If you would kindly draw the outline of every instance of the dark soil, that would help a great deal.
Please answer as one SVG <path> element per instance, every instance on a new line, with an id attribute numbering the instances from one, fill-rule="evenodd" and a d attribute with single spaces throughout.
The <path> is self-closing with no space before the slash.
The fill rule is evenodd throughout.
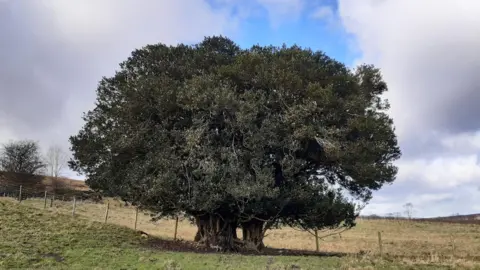
<path id="1" fill-rule="evenodd" d="M 176 240 L 177 241 L 163 239 L 149 236 L 149 237 L 146 243 L 147 248 L 157 250 L 179 252 L 204 253 L 221 253 L 215 249 L 204 246 L 192 241 Z M 236 252 L 236 253 L 231 252 L 230 254 L 254 255 L 283 256 L 320 256 L 324 257 L 328 256 L 332 256 L 339 257 L 347 255 L 343 253 L 336 253 L 318 252 L 305 250 L 280 249 L 265 247 L 261 252 L 249 251 Z M 228 252 L 224 254 L 229 254 Z"/>

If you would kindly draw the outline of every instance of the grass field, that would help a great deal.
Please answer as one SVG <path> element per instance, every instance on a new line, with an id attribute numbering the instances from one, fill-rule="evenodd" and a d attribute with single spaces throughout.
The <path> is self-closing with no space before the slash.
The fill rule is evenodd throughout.
<path id="1" fill-rule="evenodd" d="M 112 201 L 110 205 L 109 224 L 103 224 L 105 205 L 80 203 L 76 207 L 77 217 L 71 217 L 71 202 L 55 202 L 54 207 L 43 210 L 43 200 L 26 200 L 20 204 L 11 199 L 1 198 L 0 206 L 0 268 L 5 269 L 173 269 L 454 269 L 480 269 L 480 226 L 436 223 L 419 223 L 404 221 L 360 221 L 357 227 L 339 236 L 330 237 L 321 242 L 321 250 L 325 252 L 341 252 L 350 254 L 342 257 L 312 256 L 256 256 L 217 254 L 207 254 L 167 251 L 161 247 L 151 245 L 151 239 L 146 240 L 130 228 L 133 227 L 135 212 L 133 208 L 123 207 L 121 202 Z M 304 249 L 311 250 L 315 248 L 315 241 L 309 234 L 289 229 L 273 230 L 265 241 L 267 245 L 275 248 Z M 174 221 L 150 222 L 148 216 L 140 214 L 137 228 L 150 234 L 165 238 L 172 238 L 174 229 Z M 187 222 L 180 222 L 178 233 L 179 237 L 188 240 L 192 239 L 196 229 Z M 377 231 L 382 231 L 384 257 L 378 256 Z"/>

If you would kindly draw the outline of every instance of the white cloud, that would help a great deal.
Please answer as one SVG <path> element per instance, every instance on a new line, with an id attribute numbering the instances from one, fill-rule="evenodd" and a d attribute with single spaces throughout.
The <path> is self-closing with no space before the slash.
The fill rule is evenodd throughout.
<path id="1" fill-rule="evenodd" d="M 414 205 L 422 205 L 430 203 L 434 203 L 441 202 L 441 201 L 453 199 L 454 197 L 455 196 L 450 193 L 440 193 L 436 194 L 422 194 L 417 196 L 413 196 L 411 195 L 407 197 L 407 201 L 412 203 Z"/>
<path id="2" fill-rule="evenodd" d="M 319 19 L 321 19 L 329 21 L 333 20 L 333 19 L 335 16 L 335 14 L 331 6 L 322 6 L 318 8 L 311 14 L 312 18 Z"/>
<path id="3" fill-rule="evenodd" d="M 372 215 L 370 214 L 385 215 L 398 213 L 402 216 L 406 217 L 405 208 L 405 203 L 411 203 L 413 207 L 412 212 L 412 217 L 433 217 L 450 215 L 456 213 L 461 213 L 466 214 L 472 212 L 465 212 L 457 208 L 458 205 L 452 205 L 452 201 L 458 201 L 462 203 L 470 202 L 471 197 L 467 196 L 467 200 L 463 200 L 456 194 L 449 192 L 445 193 L 433 193 L 411 194 L 407 196 L 384 198 L 382 199 L 378 196 L 374 197 L 374 201 L 368 205 L 362 212 L 362 215 Z M 476 211 L 473 207 L 466 211 Z"/>
<path id="4" fill-rule="evenodd" d="M 204 0 L 195 1 L 191 0 L 167 1 L 144 0 L 140 2 L 134 1 L 125 1 L 105 0 L 100 2 L 91 0 L 78 1 L 43 0 L 34 7 L 36 14 L 41 13 L 46 16 L 52 21 L 52 25 L 67 41 L 75 43 L 79 46 L 97 46 L 101 45 L 130 46 L 140 44 L 161 42 L 169 44 L 174 44 L 178 42 L 195 42 L 207 35 L 226 33 L 232 33 L 237 25 L 239 18 L 232 16 L 230 6 L 214 9 Z M 127 42 L 124 45 L 118 42 Z"/>
<path id="5" fill-rule="evenodd" d="M 295 20 L 300 16 L 306 5 L 305 0 L 257 0 L 268 12 L 271 23 L 274 27 L 278 27 L 282 22 L 290 20 Z"/>
<path id="6" fill-rule="evenodd" d="M 462 133 L 451 136 L 448 136 L 441 139 L 441 144 L 445 147 L 451 151 L 461 152 L 466 153 L 476 153 L 480 152 L 480 131 L 475 131 L 477 132 Z"/>
<path id="7" fill-rule="evenodd" d="M 399 170 L 398 181 L 411 181 L 412 183 L 420 181 L 424 181 L 433 188 L 438 189 L 445 189 L 454 187 L 465 184 L 472 184 L 480 180 L 480 168 L 478 156 L 474 154 L 473 155 L 448 157 L 439 157 L 431 160 L 425 159 L 418 159 L 402 161 L 398 162 Z"/>
<path id="8" fill-rule="evenodd" d="M 366 216 L 375 214 L 376 215 L 386 215 L 390 213 L 399 212 L 401 211 L 401 203 L 388 202 L 378 203 L 374 203 L 376 202 L 368 204 L 361 212 L 361 215 Z"/>

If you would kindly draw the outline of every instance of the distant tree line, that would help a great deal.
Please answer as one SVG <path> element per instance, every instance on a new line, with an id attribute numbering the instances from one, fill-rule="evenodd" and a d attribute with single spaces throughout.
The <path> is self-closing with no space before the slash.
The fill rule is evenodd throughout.
<path id="1" fill-rule="evenodd" d="M 38 175 L 46 175 L 55 178 L 61 177 L 64 170 L 67 166 L 68 157 L 65 151 L 60 146 L 56 145 L 50 146 L 44 155 L 37 141 L 29 140 L 19 140 L 17 141 L 13 141 L 3 144 L 0 149 L 0 170 L 5 172 L 20 173 Z"/>

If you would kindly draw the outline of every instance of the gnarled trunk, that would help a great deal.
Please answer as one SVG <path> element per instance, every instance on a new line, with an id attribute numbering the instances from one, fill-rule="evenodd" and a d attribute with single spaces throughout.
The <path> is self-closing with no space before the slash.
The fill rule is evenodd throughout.
<path id="1" fill-rule="evenodd" d="M 219 217 L 214 215 L 204 215 L 200 216 L 196 216 L 195 219 L 198 230 L 196 235 L 194 241 L 204 244 L 208 247 L 215 248 L 220 251 L 236 251 L 235 239 L 237 239 L 236 230 L 237 224 L 233 222 L 227 222 L 223 220 Z"/>
<path id="2" fill-rule="evenodd" d="M 258 251 L 262 250 L 265 246 L 263 242 L 264 236 L 264 224 L 265 222 L 258 220 L 254 219 L 247 222 L 241 223 L 242 230 L 243 234 L 243 238 L 244 242 L 249 243 L 254 245 L 255 249 L 259 250 Z"/>

